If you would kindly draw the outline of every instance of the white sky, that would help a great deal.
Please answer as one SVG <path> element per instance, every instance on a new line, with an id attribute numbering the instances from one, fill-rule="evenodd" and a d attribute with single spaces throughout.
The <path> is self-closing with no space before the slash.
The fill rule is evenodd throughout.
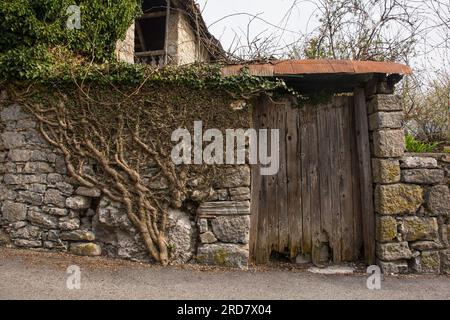
<path id="1" fill-rule="evenodd" d="M 264 32 L 268 35 L 274 33 L 278 36 L 277 44 L 276 42 L 277 47 L 283 47 L 295 40 L 302 34 L 311 32 L 317 25 L 317 21 L 314 21 L 315 0 L 306 0 L 302 1 L 288 0 L 197 0 L 203 12 L 203 16 L 209 28 L 210 32 L 220 40 L 225 50 L 228 50 L 233 42 L 236 33 L 242 36 L 247 34 L 247 25 L 254 15 L 258 15 L 259 19 L 252 22 L 250 32 L 250 39 L 262 32 Z M 422 70 L 442 69 L 442 61 L 434 61 L 436 53 L 430 53 L 425 57 L 417 58 L 411 62 L 412 66 Z M 297 4 L 292 11 L 290 16 L 286 16 L 295 1 Z M 243 14 L 224 18 L 230 15 L 238 14 L 241 13 L 248 13 L 253 16 Z M 283 31 L 280 29 L 286 29 L 289 31 Z"/>
<path id="2" fill-rule="evenodd" d="M 243 35 L 247 33 L 247 26 L 253 15 L 258 15 L 258 19 L 254 20 L 251 24 L 250 34 L 252 38 L 260 33 L 265 31 L 269 34 L 275 32 L 279 37 L 279 43 L 280 47 L 293 41 L 302 32 L 312 29 L 312 25 L 308 28 L 308 20 L 314 10 L 314 6 L 309 2 L 305 1 L 297 5 L 292 12 L 291 16 L 287 16 L 294 2 L 293 0 L 197 0 L 203 12 L 203 16 L 212 33 L 220 40 L 224 48 L 228 49 L 232 43 L 236 33 Z M 240 13 L 247 13 L 251 15 L 237 15 L 228 17 L 221 21 L 216 22 L 226 16 Z M 283 32 L 282 29 L 289 30 Z"/>

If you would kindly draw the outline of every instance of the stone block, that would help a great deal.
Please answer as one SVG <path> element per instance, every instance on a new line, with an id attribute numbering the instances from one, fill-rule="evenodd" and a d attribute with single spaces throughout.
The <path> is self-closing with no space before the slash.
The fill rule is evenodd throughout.
<path id="1" fill-rule="evenodd" d="M 64 217 L 65 218 L 60 218 L 59 223 L 59 229 L 63 231 L 72 231 L 80 228 L 80 221 L 78 218 L 74 218 Z"/>
<path id="2" fill-rule="evenodd" d="M 402 182 L 408 183 L 423 184 L 434 184 L 441 183 L 444 179 L 444 171 L 439 169 L 409 169 L 405 170 L 402 170 Z"/>
<path id="3" fill-rule="evenodd" d="M 429 240 L 437 240 L 439 234 L 438 223 L 436 218 L 421 217 L 406 217 L 403 222 L 402 227 L 402 235 L 406 241 Z"/>
<path id="4" fill-rule="evenodd" d="M 62 192 L 56 189 L 48 189 L 44 195 L 44 203 L 46 204 L 50 204 L 56 206 L 60 208 L 64 208 L 65 206 L 66 198 L 62 193 Z"/>
<path id="5" fill-rule="evenodd" d="M 377 241 L 384 242 L 388 242 L 393 240 L 396 239 L 397 235 L 397 223 L 396 219 L 390 216 L 378 216 L 376 222 L 376 237 Z"/>
<path id="6" fill-rule="evenodd" d="M 2 208 L 3 218 L 10 222 L 15 222 L 23 220 L 27 219 L 26 218 L 27 212 L 27 208 L 26 204 L 13 202 L 11 201 L 5 201 L 2 206 Z"/>
<path id="7" fill-rule="evenodd" d="M 249 187 L 240 187 L 238 188 L 232 188 L 229 190 L 231 199 L 233 201 L 244 201 L 251 200 L 251 192 Z"/>
<path id="8" fill-rule="evenodd" d="M 16 121 L 26 119 L 28 119 L 32 117 L 32 115 L 25 113 L 19 105 L 15 104 L 13 104 L 1 110 L 0 117 L 2 121 Z"/>
<path id="9" fill-rule="evenodd" d="M 402 111 L 401 102 L 400 97 L 396 95 L 386 94 L 378 94 L 371 98 L 368 105 L 369 113 L 370 114 L 381 111 Z"/>
<path id="10" fill-rule="evenodd" d="M 100 256 L 101 254 L 101 248 L 98 244 L 92 243 L 72 243 L 70 246 L 70 252 L 77 255 L 84 256 Z"/>
<path id="11" fill-rule="evenodd" d="M 232 244 L 206 244 L 199 247 L 196 259 L 199 263 L 211 265 L 215 265 L 229 267 L 248 268 L 248 256 L 249 258 L 248 246 L 244 245 Z"/>
<path id="12" fill-rule="evenodd" d="M 56 229 L 58 226 L 58 219 L 55 217 L 36 210 L 31 210 L 31 208 L 28 212 L 28 221 L 29 221 L 34 224 L 37 225 L 50 229 Z"/>
<path id="13" fill-rule="evenodd" d="M 42 246 L 42 241 L 38 240 L 31 240 L 21 239 L 17 239 L 13 241 L 14 245 L 15 245 L 18 247 L 33 248 L 37 248 Z"/>
<path id="14" fill-rule="evenodd" d="M 428 208 L 435 214 L 449 216 L 450 214 L 450 191 L 448 186 L 444 185 L 439 185 L 431 188 L 428 197 Z"/>
<path id="15" fill-rule="evenodd" d="M 419 257 L 415 257 L 412 261 L 412 269 L 416 272 L 422 274 L 439 274 L 440 272 L 441 259 L 439 252 L 433 251 L 428 251 L 426 252 L 422 252 Z"/>
<path id="16" fill-rule="evenodd" d="M 380 267 L 383 273 L 383 274 L 390 275 L 403 274 L 407 274 L 409 271 L 408 263 L 404 260 L 391 262 L 387 262 L 379 260 L 377 263 Z"/>
<path id="17" fill-rule="evenodd" d="M 101 191 L 98 189 L 94 188 L 78 187 L 75 192 L 75 194 L 91 198 L 99 198 L 101 195 Z"/>
<path id="18" fill-rule="evenodd" d="M 378 185 L 375 190 L 375 211 L 381 214 L 402 214 L 409 213 L 407 214 L 415 213 L 420 207 L 424 201 L 424 193 L 422 187 L 415 185 L 396 184 L 392 185 Z"/>
<path id="19" fill-rule="evenodd" d="M 373 147 L 375 157 L 382 158 L 390 158 L 401 157 L 404 155 L 405 143 L 404 137 L 405 135 L 403 130 L 380 130 L 373 133 Z"/>
<path id="20" fill-rule="evenodd" d="M 219 202 L 206 202 L 201 204 L 197 212 L 200 217 L 205 216 L 219 216 L 226 215 L 224 216 L 237 215 L 250 215 L 250 201 L 221 201 Z"/>
<path id="21" fill-rule="evenodd" d="M 393 129 L 398 129 L 403 127 L 403 121 L 404 117 L 403 112 L 377 112 L 370 115 L 369 120 L 369 126 L 370 130 L 374 131 L 375 130 L 388 128 Z"/>
<path id="22" fill-rule="evenodd" d="M 24 227 L 14 231 L 11 234 L 13 238 L 25 239 L 30 240 L 41 240 L 42 234 L 42 233 L 41 229 L 35 226 L 32 226 L 28 225 Z"/>
<path id="23" fill-rule="evenodd" d="M 398 160 L 381 159 L 372 159 L 372 165 L 373 171 L 374 183 L 393 183 L 400 182 L 401 174 L 400 169 L 400 165 Z"/>
<path id="24" fill-rule="evenodd" d="M 15 132 L 3 132 L 1 135 L 1 139 L 5 148 L 8 149 L 12 149 L 19 148 L 24 146 L 26 142 L 25 140 L 25 136 L 21 133 Z"/>
<path id="25" fill-rule="evenodd" d="M 380 260 L 389 262 L 399 260 L 405 259 L 409 259 L 412 257 L 412 253 L 409 247 L 407 242 L 400 242 L 396 243 L 377 244 L 377 255 Z"/>
<path id="26" fill-rule="evenodd" d="M 219 241 L 227 243 L 239 243 L 248 244 L 249 239 L 250 216 L 219 216 L 212 220 L 212 228 L 215 235 Z"/>
<path id="27" fill-rule="evenodd" d="M 93 232 L 86 230 L 74 230 L 76 231 L 62 232 L 61 231 L 60 236 L 59 236 L 61 240 L 72 241 L 94 241 L 95 239 L 95 235 Z"/>
<path id="28" fill-rule="evenodd" d="M 207 231 L 207 232 L 200 234 L 200 242 L 204 244 L 209 244 L 216 243 L 218 241 L 213 232 Z"/>
<path id="29" fill-rule="evenodd" d="M 235 166 L 227 169 L 222 179 L 219 179 L 215 188 L 230 188 L 245 187 L 249 187 L 251 182 L 251 177 L 250 170 L 249 166 L 245 165 Z"/>
<path id="30" fill-rule="evenodd" d="M 90 199 L 86 197 L 82 196 L 76 196 L 68 198 L 67 198 L 65 203 L 67 208 L 75 210 L 80 210 L 87 209 L 90 207 L 91 203 Z"/>
<path id="31" fill-rule="evenodd" d="M 410 169 L 424 168 L 429 169 L 433 169 L 438 167 L 438 163 L 436 159 L 435 158 L 427 157 L 426 157 L 405 156 L 400 160 L 401 168 Z"/>

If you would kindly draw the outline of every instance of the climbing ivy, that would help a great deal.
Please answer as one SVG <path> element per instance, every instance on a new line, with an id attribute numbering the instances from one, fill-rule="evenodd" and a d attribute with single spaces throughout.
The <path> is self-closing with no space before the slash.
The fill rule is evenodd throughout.
<path id="1" fill-rule="evenodd" d="M 134 20 L 140 13 L 140 0 L 9 0 L 0 2 L 0 65 L 0 73 L 5 77 L 12 79 L 35 79 L 41 77 L 43 73 L 48 72 L 50 65 L 56 63 L 55 56 L 52 52 L 54 48 L 63 47 L 70 56 L 74 57 L 79 56 L 84 57 L 94 62 L 107 62 L 114 61 L 114 53 L 116 42 L 125 36 L 127 30 Z M 69 17 L 67 9 L 70 5 L 79 5 L 81 15 L 81 29 L 68 30 L 66 23 Z"/>

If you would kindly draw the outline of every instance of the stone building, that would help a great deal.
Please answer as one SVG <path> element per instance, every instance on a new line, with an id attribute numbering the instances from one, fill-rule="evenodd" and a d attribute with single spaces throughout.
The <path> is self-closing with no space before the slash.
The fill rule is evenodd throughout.
<path id="1" fill-rule="evenodd" d="M 250 262 L 267 263 L 273 255 L 284 255 L 293 261 L 311 263 L 321 266 L 333 263 L 365 261 L 367 265 L 378 264 L 385 273 L 409 273 L 450 274 L 450 157 L 445 154 L 405 154 L 402 108 L 393 88 L 400 74 L 408 74 L 412 71 L 405 66 L 389 63 L 345 61 L 281 61 L 268 64 L 251 64 L 245 66 L 251 74 L 281 78 L 305 93 L 320 89 L 329 89 L 328 101 L 311 102 L 299 109 L 296 98 L 288 95 L 276 102 L 270 99 L 260 99 L 253 109 L 253 124 L 255 129 L 278 129 L 280 133 L 280 170 L 275 176 L 261 176 L 259 166 L 237 165 L 230 168 L 206 195 L 201 189 L 191 192 L 196 204 L 191 213 L 172 209 L 169 215 L 168 240 L 173 246 L 173 263 L 193 262 L 245 268 Z M 110 200 L 98 190 L 79 187 L 68 176 L 62 153 L 47 143 L 39 133 L 35 119 L 18 104 L 7 104 L 0 102 L 0 245 L 16 248 L 36 248 L 69 252 L 81 255 L 97 255 L 151 262 L 138 234 L 129 221 L 122 207 Z M 223 76 L 239 73 L 244 66 L 234 65 L 223 68 Z M 162 181 L 154 187 L 164 190 L 168 188 Z M 192 180 L 191 185 L 195 189 L 197 184 Z"/>
<path id="2" fill-rule="evenodd" d="M 147 63 L 158 67 L 166 64 L 181 65 L 197 62 L 210 62 L 224 58 L 224 52 L 219 42 L 208 30 L 197 5 L 194 0 L 144 0 L 142 6 L 143 15 L 128 29 L 125 39 L 117 42 L 116 53 L 118 60 L 130 63 Z"/>

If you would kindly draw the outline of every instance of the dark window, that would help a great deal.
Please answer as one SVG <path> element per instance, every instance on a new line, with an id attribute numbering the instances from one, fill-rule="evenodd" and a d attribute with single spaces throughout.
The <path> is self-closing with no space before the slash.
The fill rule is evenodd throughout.
<path id="1" fill-rule="evenodd" d="M 163 50 L 165 45 L 165 39 L 166 19 L 165 15 L 161 17 L 144 18 L 136 21 L 136 52 L 150 51 L 159 50 Z"/>

